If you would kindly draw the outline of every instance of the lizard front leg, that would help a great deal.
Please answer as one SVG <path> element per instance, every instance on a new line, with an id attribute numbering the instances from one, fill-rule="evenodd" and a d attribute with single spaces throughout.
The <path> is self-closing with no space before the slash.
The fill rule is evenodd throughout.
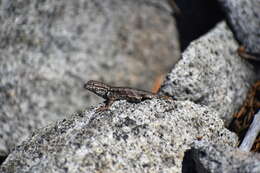
<path id="1" fill-rule="evenodd" d="M 115 99 L 108 99 L 105 101 L 105 105 L 101 106 L 97 109 L 97 112 L 105 111 L 109 109 L 110 106 L 114 103 Z"/>

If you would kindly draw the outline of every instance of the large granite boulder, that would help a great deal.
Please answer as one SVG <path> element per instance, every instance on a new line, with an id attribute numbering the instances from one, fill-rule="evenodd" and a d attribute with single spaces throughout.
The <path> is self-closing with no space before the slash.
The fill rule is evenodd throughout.
<path id="1" fill-rule="evenodd" d="M 111 84 L 124 85 L 150 90 L 153 80 L 158 75 L 166 72 L 179 57 L 179 49 L 174 19 L 171 14 L 172 10 L 165 1 L 155 2 L 157 1 L 137 0 L 128 1 L 120 0 L 83 0 L 75 1 L 67 0 L 59 1 L 55 0 L 37 1 L 32 0 L 18 1 L 3 0 L 0 4 L 0 108 L 0 156 L 5 155 L 18 143 L 27 137 L 33 130 L 44 126 L 51 122 L 96 103 L 101 101 L 83 89 L 83 84 L 88 80 L 93 79 L 105 81 Z"/>
<path id="2" fill-rule="evenodd" d="M 36 131 L 26 140 L 20 145 L 15 148 L 0 168 L 0 172 L 7 173 L 16 173 L 28 172 L 35 173 L 40 172 L 44 173 L 53 172 L 165 172 L 163 173 L 171 172 L 180 173 L 182 169 L 182 161 L 186 150 L 190 148 L 191 144 L 195 141 L 200 140 L 210 141 L 216 144 L 235 147 L 237 142 L 237 137 L 231 132 L 226 129 L 217 112 L 209 108 L 198 105 L 188 101 L 178 101 L 153 99 L 137 104 L 128 103 L 124 101 L 116 101 L 108 111 L 96 113 L 96 109 L 90 109 L 58 122 L 54 123 Z"/>

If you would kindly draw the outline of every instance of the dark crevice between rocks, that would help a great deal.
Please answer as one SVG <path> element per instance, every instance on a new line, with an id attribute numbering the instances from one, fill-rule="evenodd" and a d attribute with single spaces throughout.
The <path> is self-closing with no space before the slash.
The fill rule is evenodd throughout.
<path id="1" fill-rule="evenodd" d="M 4 162 L 7 157 L 7 155 L 3 155 L 5 156 L 0 156 L 0 166 L 1 166 L 3 162 Z"/>
<path id="2" fill-rule="evenodd" d="M 193 149 L 192 149 L 185 151 L 184 158 L 182 164 L 182 173 L 209 173 L 209 172 L 205 170 L 205 169 L 202 165 L 197 162 L 195 162 L 196 158 L 195 157 L 197 151 Z"/>
<path id="3" fill-rule="evenodd" d="M 195 162 L 192 157 L 192 152 L 191 150 L 187 150 L 184 155 L 184 158 L 182 164 L 182 173 L 199 173 L 196 170 Z"/>
<path id="4" fill-rule="evenodd" d="M 176 14 L 175 16 L 179 33 L 181 48 L 182 53 L 185 49 L 190 43 L 192 41 L 198 38 L 209 31 L 211 29 L 220 21 L 224 19 L 224 13 L 223 13 L 219 4 L 216 0 L 195 0 L 197 1 L 191 0 L 185 0 L 187 1 L 179 0 L 175 0 L 176 5 L 177 5 L 180 10 L 180 14 Z"/>

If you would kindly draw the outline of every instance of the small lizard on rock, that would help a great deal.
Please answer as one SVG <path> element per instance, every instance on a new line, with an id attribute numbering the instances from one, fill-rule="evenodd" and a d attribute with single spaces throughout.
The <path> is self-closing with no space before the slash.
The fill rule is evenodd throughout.
<path id="1" fill-rule="evenodd" d="M 100 107 L 98 110 L 98 111 L 102 111 L 107 109 L 112 105 L 114 101 L 119 100 L 125 100 L 129 102 L 137 103 L 142 101 L 144 100 L 156 98 L 164 98 L 171 99 L 170 97 L 166 96 L 160 96 L 156 94 L 150 92 L 132 88 L 126 87 L 116 87 L 110 86 L 101 82 L 91 80 L 84 84 L 84 88 L 88 90 L 105 99 L 105 105 Z"/>

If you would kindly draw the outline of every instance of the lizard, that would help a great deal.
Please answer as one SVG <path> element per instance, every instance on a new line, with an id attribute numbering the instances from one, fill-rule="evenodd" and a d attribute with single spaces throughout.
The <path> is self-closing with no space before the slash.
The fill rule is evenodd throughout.
<path id="1" fill-rule="evenodd" d="M 158 98 L 163 98 L 172 99 L 171 97 L 165 96 L 159 96 L 158 94 L 142 90 L 132 88 L 128 87 L 116 87 L 105 84 L 105 83 L 93 80 L 91 80 L 84 84 L 84 88 L 88 90 L 105 99 L 105 105 L 98 108 L 98 112 L 99 111 L 107 110 L 116 100 L 125 100 L 132 103 L 138 103 L 145 100 L 149 99 Z"/>

